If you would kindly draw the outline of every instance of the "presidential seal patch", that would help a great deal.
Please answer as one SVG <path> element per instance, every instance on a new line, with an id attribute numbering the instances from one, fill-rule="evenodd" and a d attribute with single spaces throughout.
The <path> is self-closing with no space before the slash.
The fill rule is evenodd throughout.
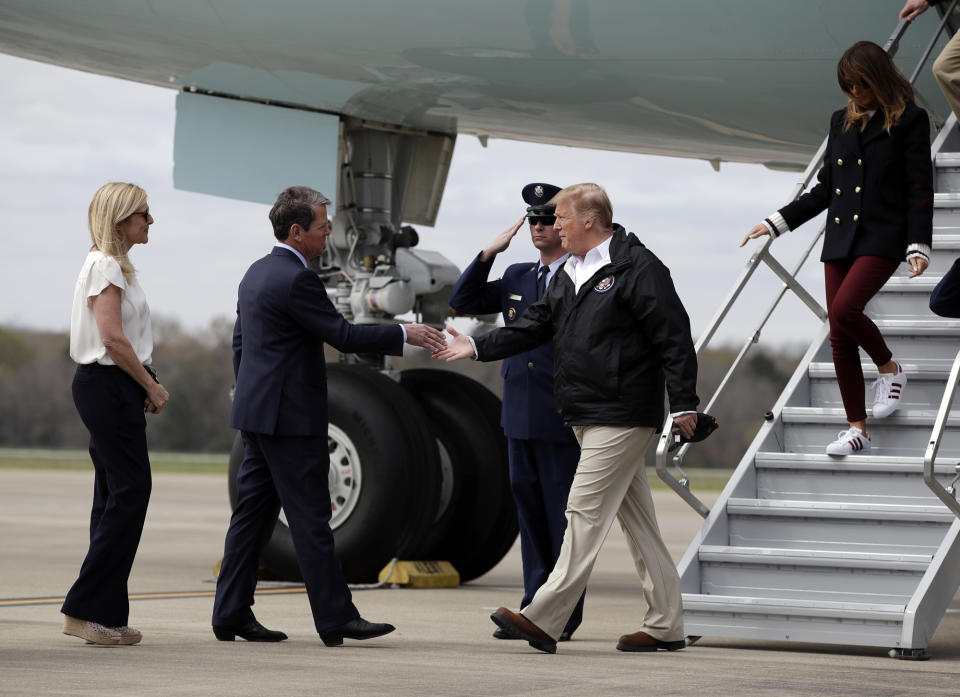
<path id="1" fill-rule="evenodd" d="M 614 285 L 615 279 L 612 275 L 606 277 L 602 279 L 595 285 L 594 290 L 599 293 L 604 293 L 610 290 Z"/>

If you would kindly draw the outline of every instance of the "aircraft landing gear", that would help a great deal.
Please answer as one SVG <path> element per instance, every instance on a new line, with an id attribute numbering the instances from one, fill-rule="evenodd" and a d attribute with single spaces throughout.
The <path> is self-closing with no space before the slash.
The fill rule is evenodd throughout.
<path id="1" fill-rule="evenodd" d="M 466 582 L 487 572 L 501 560 L 517 537 L 517 521 L 508 482 L 505 444 L 499 425 L 499 400 L 483 386 L 464 376 L 447 371 L 423 369 L 403 372 L 399 384 L 381 373 L 362 366 L 330 365 L 328 369 L 330 474 L 332 519 L 337 555 L 349 583 L 370 583 L 391 558 L 449 560 Z M 274 580 L 302 581 L 289 528 L 281 517 L 260 559 L 264 573 Z M 238 432 L 230 458 L 229 487 L 231 506 L 237 502 L 236 477 L 243 458 L 243 444 Z M 447 453 L 446 473 L 441 465 L 440 447 Z M 446 497 L 441 497 L 441 476 L 445 477 Z"/>

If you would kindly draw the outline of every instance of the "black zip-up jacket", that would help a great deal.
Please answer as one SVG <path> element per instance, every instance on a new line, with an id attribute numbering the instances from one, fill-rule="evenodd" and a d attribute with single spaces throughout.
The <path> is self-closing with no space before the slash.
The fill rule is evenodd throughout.
<path id="1" fill-rule="evenodd" d="M 675 290 L 667 267 L 632 234 L 615 224 L 609 251 L 611 260 L 575 293 L 573 281 L 563 267 L 555 274 L 544 297 L 529 307 L 517 322 L 475 338 L 478 360 L 490 361 L 526 351 L 552 338 L 554 344 L 555 396 L 559 411 L 568 425 L 600 425 L 658 427 L 663 424 L 663 391 L 665 378 L 672 412 L 696 410 L 699 400 L 696 392 L 697 362 L 687 314 Z"/>

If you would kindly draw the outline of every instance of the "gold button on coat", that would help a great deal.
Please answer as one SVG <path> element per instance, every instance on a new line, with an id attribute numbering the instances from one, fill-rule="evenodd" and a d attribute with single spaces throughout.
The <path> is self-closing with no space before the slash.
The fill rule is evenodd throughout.
<path id="1" fill-rule="evenodd" d="M 853 221 L 855 222 L 859 220 L 859 218 L 858 214 L 854 214 L 853 217 Z"/>
<path id="2" fill-rule="evenodd" d="M 857 163 L 858 165 L 862 165 L 862 159 L 858 158 Z"/>
<path id="3" fill-rule="evenodd" d="M 839 217 L 835 217 L 835 223 L 838 224 L 840 223 L 840 219 Z"/>
<path id="4" fill-rule="evenodd" d="M 835 191 L 836 195 L 839 196 L 843 193 L 842 192 L 841 189 L 837 188 Z"/>
<path id="5" fill-rule="evenodd" d="M 837 165 L 839 166 L 843 166 L 843 160 L 840 158 L 838 158 L 837 161 Z"/>
<path id="6" fill-rule="evenodd" d="M 855 193 L 859 193 L 861 192 L 861 188 L 862 187 L 858 186 L 856 187 L 855 188 Z"/>

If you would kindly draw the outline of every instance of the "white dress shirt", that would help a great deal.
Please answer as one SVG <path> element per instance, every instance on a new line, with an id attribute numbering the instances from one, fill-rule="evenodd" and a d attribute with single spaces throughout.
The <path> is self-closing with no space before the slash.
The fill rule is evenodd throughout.
<path id="1" fill-rule="evenodd" d="M 71 317 L 70 356 L 78 364 L 98 363 L 108 365 L 115 364 L 108 354 L 101 338 L 94 314 L 92 300 L 111 284 L 121 289 L 121 313 L 123 334 L 131 344 L 140 364 L 151 365 L 152 359 L 153 341 L 149 307 L 144 293 L 135 277 L 129 282 L 124 278 L 119 263 L 113 258 L 93 249 L 86 257 L 76 283 Z"/>
<path id="2" fill-rule="evenodd" d="M 574 283 L 575 293 L 579 292 L 580 288 L 601 268 L 610 262 L 609 248 L 612 239 L 612 235 L 590 250 L 582 258 L 571 254 L 567 263 L 564 268 Z"/>

